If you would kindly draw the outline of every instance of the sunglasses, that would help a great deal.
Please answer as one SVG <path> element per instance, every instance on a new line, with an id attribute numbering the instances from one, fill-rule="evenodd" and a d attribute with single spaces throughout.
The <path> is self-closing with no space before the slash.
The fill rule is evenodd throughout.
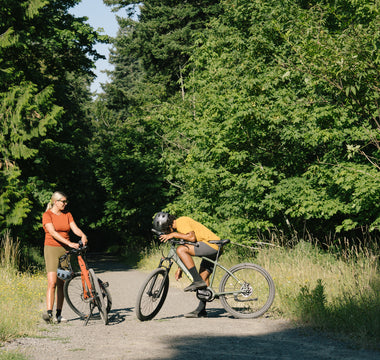
<path id="1" fill-rule="evenodd" d="M 64 204 L 68 204 L 68 201 L 66 200 L 56 200 L 62 202 Z"/>

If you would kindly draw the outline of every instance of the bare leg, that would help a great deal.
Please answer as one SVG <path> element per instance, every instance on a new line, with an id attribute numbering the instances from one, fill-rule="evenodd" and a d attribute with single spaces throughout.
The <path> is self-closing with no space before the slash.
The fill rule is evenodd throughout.
<path id="1" fill-rule="evenodd" d="M 195 247 L 191 245 L 187 245 L 185 246 L 182 245 L 177 248 L 177 254 L 189 271 L 193 279 L 193 283 L 189 286 L 184 289 L 185 293 L 187 291 L 194 291 L 200 288 L 203 288 L 207 286 L 200 275 L 196 269 L 192 256 L 195 256 L 194 248 Z"/>
<path id="2" fill-rule="evenodd" d="M 192 256 L 195 256 L 194 250 L 194 246 L 190 245 L 184 246 L 185 245 L 181 245 L 177 247 L 177 251 L 176 249 L 178 255 L 186 267 L 189 269 L 195 266 Z"/>
<path id="3" fill-rule="evenodd" d="M 47 310 L 52 310 L 54 305 L 55 296 L 55 292 L 57 284 L 57 273 L 55 272 L 48 272 L 47 276 L 48 280 L 48 285 L 46 299 Z"/>

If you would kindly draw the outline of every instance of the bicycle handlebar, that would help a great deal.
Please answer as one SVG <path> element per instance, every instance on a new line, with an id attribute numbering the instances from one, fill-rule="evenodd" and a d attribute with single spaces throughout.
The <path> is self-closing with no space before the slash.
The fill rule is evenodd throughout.
<path id="1" fill-rule="evenodd" d="M 73 248 L 67 251 L 67 254 L 76 254 L 85 253 L 83 252 L 87 251 L 88 247 L 86 244 L 84 247 L 82 241 L 80 241 L 78 242 L 80 247 L 77 249 Z"/>

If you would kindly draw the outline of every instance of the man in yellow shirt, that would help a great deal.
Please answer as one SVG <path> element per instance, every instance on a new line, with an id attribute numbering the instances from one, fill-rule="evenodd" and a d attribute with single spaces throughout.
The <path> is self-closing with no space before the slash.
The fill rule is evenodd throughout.
<path id="1" fill-rule="evenodd" d="M 156 214 L 153 223 L 155 230 L 165 233 L 160 236 L 160 240 L 164 242 L 173 238 L 182 239 L 193 243 L 197 245 L 186 244 L 178 246 L 176 252 L 193 277 L 193 283 L 184 289 L 184 291 L 194 291 L 205 288 L 209 285 L 209 277 L 213 270 L 213 264 L 206 260 L 202 260 L 198 274 L 192 256 L 206 256 L 215 260 L 218 250 L 218 246 L 208 242 L 212 240 L 219 240 L 221 239 L 205 226 L 189 217 L 181 217 L 177 218 L 174 216 L 164 212 L 160 212 Z M 207 313 L 205 309 L 206 301 L 200 301 L 197 309 L 190 313 L 185 315 L 185 317 L 206 317 Z M 176 276 L 177 281 L 182 275 L 182 269 L 177 269 Z"/>

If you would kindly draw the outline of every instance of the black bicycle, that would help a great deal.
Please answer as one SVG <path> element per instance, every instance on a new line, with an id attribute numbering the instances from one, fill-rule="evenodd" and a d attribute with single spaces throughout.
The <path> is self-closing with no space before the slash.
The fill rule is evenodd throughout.
<path id="1" fill-rule="evenodd" d="M 210 242 L 218 245 L 218 252 L 215 261 L 206 257 L 200 257 L 214 264 L 214 268 L 210 278 L 210 285 L 204 289 L 197 290 L 196 294 L 198 299 L 210 302 L 218 298 L 225 309 L 225 310 L 236 318 L 256 318 L 262 316 L 271 306 L 274 300 L 275 294 L 275 286 L 272 278 L 266 270 L 258 265 L 251 263 L 244 263 L 238 264 L 229 269 L 226 268 L 218 262 L 223 247 L 231 241 L 227 239 Z M 193 281 L 192 277 L 188 270 L 176 253 L 176 247 L 179 245 L 189 244 L 194 245 L 194 243 L 187 242 L 183 240 L 175 239 L 168 240 L 171 246 L 168 254 L 163 256 L 157 268 L 149 275 L 138 293 L 135 310 L 137 318 L 142 321 L 151 320 L 156 316 L 162 307 L 167 297 L 169 286 L 169 272 L 174 262 L 178 265 L 191 281 Z M 213 288 L 217 268 L 222 269 L 224 273 L 219 286 L 219 292 Z M 162 235 L 158 232 L 152 230 L 158 236 Z"/>

